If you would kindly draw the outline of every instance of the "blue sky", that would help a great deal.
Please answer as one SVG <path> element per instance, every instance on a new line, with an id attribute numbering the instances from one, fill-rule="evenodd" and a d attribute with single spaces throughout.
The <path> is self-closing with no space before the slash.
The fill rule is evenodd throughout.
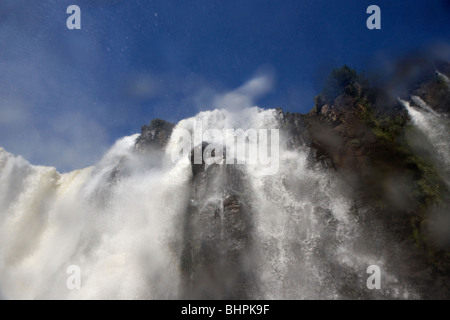
<path id="1" fill-rule="evenodd" d="M 235 108 L 256 104 L 265 108 L 281 107 L 290 112 L 307 112 L 313 107 L 313 97 L 319 93 L 330 70 L 346 64 L 365 72 L 382 69 L 403 55 L 426 48 L 444 48 L 450 44 L 450 3 L 446 0 L 395 1 L 389 0 L 342 0 L 338 1 L 308 0 L 229 0 L 225 1 L 209 0 L 175 1 L 171 0 L 140 1 L 110 0 L 0 0 L 0 146 L 13 153 L 22 155 L 34 164 L 56 166 L 61 172 L 94 164 L 116 139 L 139 131 L 141 125 L 157 117 L 175 122 L 204 110 L 233 103 Z M 366 7 L 376 3 L 381 9 L 382 30 L 367 30 L 366 25 Z M 67 30 L 66 25 L 66 8 L 73 3 L 81 7 L 81 30 Z"/>

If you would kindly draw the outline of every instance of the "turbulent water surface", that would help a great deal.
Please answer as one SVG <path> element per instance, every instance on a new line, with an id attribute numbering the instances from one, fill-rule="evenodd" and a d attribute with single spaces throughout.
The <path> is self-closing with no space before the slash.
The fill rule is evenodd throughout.
<path id="1" fill-rule="evenodd" d="M 417 96 L 412 96 L 410 102 L 401 100 L 401 102 L 407 110 L 414 124 L 425 136 L 428 140 L 430 148 L 434 155 L 433 159 L 441 170 L 448 186 L 450 187 L 450 143 L 449 145 L 450 119 L 446 116 L 435 112 L 427 103 Z"/>
<path id="2" fill-rule="evenodd" d="M 305 146 L 292 150 L 287 147 L 284 135 L 280 136 L 280 163 L 278 173 L 271 175 L 259 175 L 260 166 L 244 165 L 218 165 L 205 174 L 194 178 L 190 162 L 170 160 L 178 141 L 173 137 L 162 152 L 142 154 L 135 151 L 135 141 L 138 134 L 120 139 L 96 166 L 64 174 L 58 173 L 54 168 L 33 166 L 23 159 L 0 149 L 0 290 L 4 298 L 61 298 L 76 299 L 101 298 L 120 299 L 233 298 L 253 298 L 278 299 L 369 297 L 412 298 L 420 296 L 413 284 L 400 280 L 401 275 L 389 267 L 382 250 L 371 252 L 365 244 L 374 242 L 362 234 L 349 191 L 338 175 L 311 161 L 309 148 Z M 276 111 L 252 108 L 237 112 L 218 110 L 203 112 L 178 124 L 172 137 L 181 129 L 193 130 L 194 123 L 202 123 L 202 129 L 256 128 L 275 129 L 280 127 Z M 427 134 L 436 147 L 436 151 L 448 160 L 449 150 L 438 130 L 439 122 L 435 113 L 414 108 L 405 103 L 417 126 Z M 377 264 L 383 269 L 383 289 L 371 291 L 366 288 L 367 266 Z M 81 274 L 81 289 L 72 291 L 67 288 L 67 268 L 72 265 L 80 266 Z"/>

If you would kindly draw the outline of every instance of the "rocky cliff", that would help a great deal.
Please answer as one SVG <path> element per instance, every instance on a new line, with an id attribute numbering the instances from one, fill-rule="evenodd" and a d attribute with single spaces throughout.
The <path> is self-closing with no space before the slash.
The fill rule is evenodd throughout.
<path id="1" fill-rule="evenodd" d="M 372 240 L 372 251 L 382 253 L 390 246 L 395 247 L 386 254 L 392 265 L 402 265 L 404 280 L 419 281 L 423 285 L 422 295 L 427 298 L 450 297 L 450 249 L 448 241 L 436 240 L 430 227 L 430 216 L 436 210 L 447 210 L 450 197 L 449 189 L 427 150 L 426 141 L 414 127 L 406 110 L 399 102 L 383 89 L 371 87 L 367 81 L 348 66 L 332 71 L 324 90 L 316 97 L 314 108 L 307 114 L 289 113 L 277 108 L 280 126 L 291 150 L 309 145 L 311 152 L 309 160 L 312 166 L 318 164 L 340 176 L 346 185 L 348 195 L 353 201 L 352 211 L 356 215 L 366 237 Z M 238 166 L 209 166 L 192 164 L 193 176 L 190 202 L 185 224 L 185 242 L 183 252 L 183 271 L 189 296 L 199 298 L 226 298 L 235 297 L 246 298 L 252 275 L 251 262 L 244 267 L 235 265 L 252 259 L 243 259 L 253 241 L 249 236 L 252 226 L 248 217 L 252 210 L 244 198 L 245 180 Z M 450 107 L 450 93 L 446 77 L 450 68 L 448 64 L 443 64 L 440 73 L 424 71 L 419 80 L 412 84 L 402 98 L 414 95 L 423 99 L 437 112 L 448 114 Z M 150 126 L 143 126 L 141 135 L 136 142 L 136 149 L 141 151 L 149 147 L 163 148 L 174 126 L 162 120 L 153 120 Z M 346 296 L 351 298 L 361 297 L 361 293 L 343 288 Z M 216 202 L 206 206 L 197 200 L 205 198 L 215 198 Z M 202 287 L 199 283 L 214 283 L 214 286 Z M 405 268 L 404 260 L 410 261 Z"/>
<path id="2" fill-rule="evenodd" d="M 433 159 L 433 155 L 427 150 L 427 142 L 412 124 L 407 112 L 398 101 L 387 106 L 382 103 L 386 101 L 387 92 L 369 87 L 367 82 L 347 66 L 333 72 L 324 91 L 316 99 L 315 106 L 309 114 L 286 114 L 286 121 L 291 132 L 306 134 L 308 143 L 315 152 L 315 159 L 336 170 L 352 189 L 355 206 L 355 211 L 365 223 L 367 234 L 372 234 L 374 240 L 384 244 L 399 243 L 402 258 L 411 261 L 411 268 L 404 273 L 412 279 L 419 275 L 425 279 L 431 289 L 427 294 L 431 297 L 450 296 L 449 286 L 443 284 L 448 282 L 450 274 L 450 252 L 447 240 L 437 242 L 430 229 L 430 217 L 437 208 L 448 211 L 450 197 L 449 190 Z M 429 71 L 422 73 L 420 79 L 411 85 L 404 97 L 406 99 L 411 95 L 419 96 L 444 117 L 450 110 L 450 91 L 444 75 Z M 384 239 L 371 227 L 380 223 L 390 236 Z M 448 64 L 444 64 L 442 70 L 449 71 Z M 390 256 L 393 261 L 400 257 Z"/>

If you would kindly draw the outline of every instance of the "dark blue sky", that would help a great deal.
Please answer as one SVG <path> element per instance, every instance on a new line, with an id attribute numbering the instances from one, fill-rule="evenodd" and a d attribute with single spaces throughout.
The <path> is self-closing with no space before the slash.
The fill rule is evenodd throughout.
<path id="1" fill-rule="evenodd" d="M 281 107 L 290 112 L 307 112 L 313 107 L 313 97 L 319 93 L 330 70 L 346 64 L 365 72 L 382 69 L 403 55 L 428 48 L 440 48 L 445 51 L 450 43 L 450 5 L 448 0 L 395 1 L 391 0 L 342 0 L 338 1 L 308 0 L 283 1 L 267 0 L 204 0 L 190 1 L 158 0 L 154 1 L 86 0 L 0 0 L 0 146 L 13 153 L 22 155 L 35 164 L 53 165 L 62 171 L 94 164 L 108 147 L 119 137 L 138 132 L 141 125 L 156 117 L 163 118 L 174 122 L 220 104 L 221 98 L 226 92 L 247 92 L 245 83 L 254 78 L 267 80 L 256 94 L 252 93 L 251 102 L 265 108 Z M 81 7 L 81 30 L 67 30 L 66 25 L 66 9 L 71 3 Z M 374 3 L 381 8 L 381 30 L 367 30 L 366 25 L 366 8 Z"/>

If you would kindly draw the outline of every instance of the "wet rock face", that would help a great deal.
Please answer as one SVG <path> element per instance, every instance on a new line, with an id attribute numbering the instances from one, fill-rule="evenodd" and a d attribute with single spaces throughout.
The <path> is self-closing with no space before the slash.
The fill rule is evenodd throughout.
<path id="1" fill-rule="evenodd" d="M 285 113 L 287 114 L 283 117 L 284 121 L 284 127 L 286 131 L 287 139 L 287 146 L 292 149 L 296 149 L 306 144 L 310 144 L 309 137 L 307 130 L 304 115 L 296 113 Z"/>
<path id="2" fill-rule="evenodd" d="M 446 82 L 447 81 L 442 78 L 447 76 L 447 80 L 450 76 L 450 65 L 446 68 L 442 68 L 447 72 L 445 73 L 442 72 L 440 76 L 436 73 L 429 77 L 428 81 L 421 83 L 413 92 L 413 94 L 419 96 L 425 101 L 436 111 L 440 113 L 449 114 L 450 112 L 450 83 Z"/>
<path id="3" fill-rule="evenodd" d="M 225 164 L 226 154 L 226 149 L 224 146 L 216 144 L 211 144 L 207 142 L 203 141 L 201 145 L 196 146 L 191 150 L 190 159 L 193 174 L 194 178 L 199 172 L 205 171 L 207 167 L 216 165 L 221 161 Z M 205 163 L 205 156 L 210 158 L 210 160 L 214 160 L 215 163 Z M 204 150 L 208 148 L 207 152 Z"/>
<path id="4" fill-rule="evenodd" d="M 365 172 L 369 163 L 368 155 L 375 142 L 375 137 L 371 129 L 364 121 L 361 116 L 361 110 L 363 107 L 356 102 L 353 96 L 346 94 L 342 94 L 331 102 L 327 102 L 317 99 L 322 104 L 316 104 L 316 107 L 308 114 L 286 114 L 286 126 L 291 146 L 295 149 L 302 145 L 306 145 L 310 147 L 313 154 L 311 161 L 318 161 L 327 168 L 332 168 L 354 172 L 355 170 Z"/>
<path id="5" fill-rule="evenodd" d="M 208 144 L 207 142 L 202 142 L 202 144 L 194 147 L 191 151 L 191 154 L 190 159 L 193 175 L 194 177 L 200 172 L 205 170 L 205 162 L 203 158 L 203 153 Z M 201 155 L 201 163 L 195 163 L 195 156 L 196 152 L 200 157 Z"/>
<path id="6" fill-rule="evenodd" d="M 355 89 L 330 99 L 317 98 L 315 108 L 308 114 L 286 114 L 285 126 L 289 141 L 294 149 L 304 143 L 311 148 L 311 156 L 309 160 L 312 165 L 319 163 L 326 168 L 333 168 L 343 179 L 358 212 L 366 212 L 360 216 L 362 233 L 369 235 L 373 232 L 371 225 L 380 225 L 384 236 L 374 235 L 380 242 L 396 248 L 401 254 L 392 253 L 388 258 L 400 265 L 405 260 L 411 261 L 411 269 L 404 272 L 405 278 L 412 279 L 416 276 L 429 277 L 423 290 L 424 297 L 435 297 L 450 296 L 450 290 L 441 284 L 448 281 L 450 260 L 449 249 L 441 250 L 428 241 L 423 228 L 429 218 L 429 210 L 435 205 L 439 206 L 439 196 L 429 190 L 441 190 L 446 194 L 441 180 L 434 173 L 433 164 L 412 149 L 407 140 L 409 117 L 401 105 L 380 105 L 386 92 L 378 92 L 374 98 Z M 412 95 L 417 95 L 429 104 L 434 110 L 443 114 L 449 114 L 450 102 L 450 90 L 442 75 L 432 75 L 409 90 L 406 94 L 407 99 Z M 445 74 L 450 74 L 443 69 L 439 69 Z"/>
<path id="7" fill-rule="evenodd" d="M 136 145 L 135 143 L 136 150 L 143 152 L 147 151 L 153 148 L 159 149 L 165 146 L 170 138 L 175 124 L 159 119 L 155 119 L 151 121 L 150 125 L 143 125 L 141 128 L 141 134 L 136 140 Z"/>
<path id="8" fill-rule="evenodd" d="M 193 163 L 193 156 L 194 148 L 191 156 L 193 175 L 190 203 L 186 211 L 184 227 L 182 262 L 182 270 L 184 282 L 182 295 L 191 299 L 243 299 L 250 298 L 250 292 L 254 292 L 254 279 L 251 256 L 252 212 L 246 199 L 249 189 L 246 185 L 244 172 L 239 165 L 216 164 L 210 165 Z M 204 142 L 199 148 L 203 151 L 208 144 Z"/>
<path id="9" fill-rule="evenodd" d="M 430 277 L 426 282 L 428 288 L 437 288 L 435 293 L 424 290 L 424 296 L 448 297 L 450 293 L 438 293 L 438 290 L 448 290 L 444 284 L 448 280 L 450 261 L 448 251 L 442 251 L 443 257 L 429 254 L 434 248 L 423 250 L 411 240 L 423 220 L 425 202 L 413 194 L 424 195 L 421 188 L 412 189 L 425 174 L 423 169 L 403 139 L 408 117 L 401 108 L 382 109 L 376 110 L 378 101 L 371 100 L 356 82 L 353 87 L 331 99 L 318 98 L 314 109 L 308 114 L 284 113 L 279 107 L 276 111 L 285 144 L 292 149 L 310 147 L 310 164 L 332 169 L 343 179 L 343 183 L 354 203 L 354 209 L 361 227 L 361 233 L 371 239 L 375 239 L 373 251 L 378 253 L 388 246 L 397 248 L 387 255 L 394 265 L 402 265 L 403 261 L 411 261 L 410 269 L 404 271 L 405 278 Z M 192 149 L 190 157 L 192 172 L 190 196 L 183 218 L 183 246 L 181 256 L 181 269 L 183 280 L 181 297 L 193 299 L 241 299 L 252 298 L 258 290 L 255 284 L 255 264 L 252 235 L 254 210 L 250 205 L 251 197 L 245 171 L 238 165 L 215 164 L 207 165 L 202 156 L 209 143 L 204 142 Z M 175 125 L 159 120 L 142 127 L 142 133 L 136 142 L 136 150 L 163 149 Z M 412 93 L 422 97 L 436 110 L 450 105 L 446 99 L 448 91 L 442 91 L 442 81 L 434 80 L 416 87 Z M 348 284 L 357 281 L 338 264 L 331 269 L 334 275 L 348 278 Z M 345 296 L 356 298 L 366 297 L 366 292 L 354 292 L 352 286 L 341 288 Z M 200 152 L 201 163 L 194 163 L 194 152 Z M 434 103 L 425 96 L 438 97 Z M 223 148 L 223 159 L 226 155 Z M 373 228 L 374 224 L 381 228 Z"/>

